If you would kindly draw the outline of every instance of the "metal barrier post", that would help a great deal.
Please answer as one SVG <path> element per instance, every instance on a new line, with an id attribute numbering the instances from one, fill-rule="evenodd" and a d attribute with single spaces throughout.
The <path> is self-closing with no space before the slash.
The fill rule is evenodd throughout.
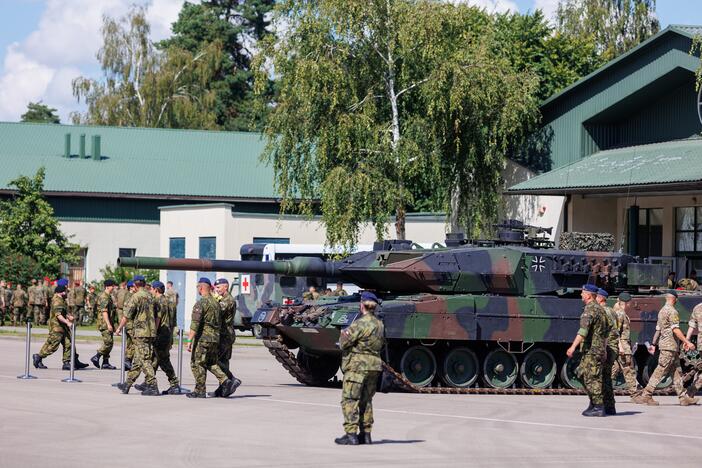
<path id="1" fill-rule="evenodd" d="M 117 387 L 120 385 L 124 384 L 125 380 L 125 376 L 126 370 L 125 371 L 126 348 L 126 329 L 123 329 L 121 335 L 121 348 L 120 355 L 121 359 L 120 374 L 120 382 L 112 384 L 112 387 Z"/>
<path id="2" fill-rule="evenodd" d="M 36 379 L 37 377 L 32 375 L 29 373 L 30 365 L 30 356 L 31 350 L 30 351 L 31 336 L 31 321 L 27 319 L 26 325 L 27 329 L 26 332 L 25 369 L 25 373 L 16 377 L 19 379 Z"/>
<path id="3" fill-rule="evenodd" d="M 177 375 L 179 386 L 180 393 L 190 393 L 190 390 L 182 386 L 183 380 L 182 381 L 183 351 L 183 333 L 184 333 L 183 329 L 179 328 L 178 331 L 178 348 L 177 369 L 178 367 Z"/>
<path id="4" fill-rule="evenodd" d="M 83 382 L 75 377 L 75 363 L 76 359 L 75 355 L 76 339 L 76 324 L 74 320 L 71 325 L 71 337 L 70 368 L 70 373 L 68 378 L 62 380 L 62 382 L 71 383 L 78 383 Z"/>

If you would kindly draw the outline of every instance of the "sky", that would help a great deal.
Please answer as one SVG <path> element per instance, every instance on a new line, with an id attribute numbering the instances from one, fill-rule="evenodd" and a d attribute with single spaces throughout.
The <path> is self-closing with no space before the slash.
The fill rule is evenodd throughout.
<path id="1" fill-rule="evenodd" d="M 57 109 L 63 123 L 68 123 L 70 112 L 84 109 L 72 96 L 71 81 L 78 76 L 100 77 L 96 56 L 101 43 L 100 30 L 103 15 L 118 17 L 124 15 L 133 3 L 148 6 L 147 17 L 151 23 L 153 41 L 169 36 L 171 23 L 176 20 L 183 0 L 0 0 L 0 121 L 18 121 L 28 102 L 40 101 Z M 702 24 L 702 10 L 699 0 L 657 0 L 657 13 L 663 28 L 671 24 Z M 462 2 L 481 6 L 490 11 L 533 11 L 540 7 L 549 18 L 553 16 L 559 0 L 447 0 L 455 3 Z"/>

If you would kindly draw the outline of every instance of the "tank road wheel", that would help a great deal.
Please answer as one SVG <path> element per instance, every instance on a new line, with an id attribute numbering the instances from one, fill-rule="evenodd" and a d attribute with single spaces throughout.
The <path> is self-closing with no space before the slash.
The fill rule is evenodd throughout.
<path id="1" fill-rule="evenodd" d="M 413 384 L 419 387 L 424 387 L 430 384 L 434 378 L 437 368 L 436 360 L 431 350 L 424 346 L 418 345 L 409 348 L 404 353 L 401 359 L 400 366 L 400 370 L 403 376 Z"/>
<path id="2" fill-rule="evenodd" d="M 649 355 L 642 373 L 644 384 L 647 384 L 650 378 L 657 367 L 659 354 L 657 350 L 654 355 Z M 668 374 L 665 378 L 663 378 L 656 388 L 659 389 L 664 389 L 670 386 L 673 382 L 672 375 Z"/>
<path id="3" fill-rule="evenodd" d="M 557 373 L 557 364 L 552 354 L 547 350 L 536 348 L 527 353 L 520 368 L 520 377 L 524 385 L 530 388 L 548 388 L 553 382 Z"/>
<path id="4" fill-rule="evenodd" d="M 297 358 L 299 365 L 313 378 L 313 385 L 323 385 L 336 375 L 339 367 L 339 358 L 334 356 L 320 355 L 318 356 L 307 353 L 300 349 L 297 354 Z"/>
<path id="5" fill-rule="evenodd" d="M 495 349 L 486 356 L 483 366 L 483 377 L 487 385 L 493 388 L 506 388 L 511 386 L 516 381 L 518 374 L 518 364 L 514 355 L 501 349 Z"/>
<path id="6" fill-rule="evenodd" d="M 561 379 L 564 384 L 568 387 L 572 389 L 583 389 L 584 387 L 580 379 L 576 374 L 576 370 L 580 362 L 581 355 L 579 353 L 575 353 L 573 358 L 567 358 L 562 366 L 560 374 Z"/>
<path id="7" fill-rule="evenodd" d="M 479 362 L 474 352 L 467 348 L 459 347 L 461 348 L 455 348 L 448 352 L 443 362 L 443 371 L 442 378 L 447 385 L 454 387 L 469 387 L 477 380 L 479 373 Z"/>

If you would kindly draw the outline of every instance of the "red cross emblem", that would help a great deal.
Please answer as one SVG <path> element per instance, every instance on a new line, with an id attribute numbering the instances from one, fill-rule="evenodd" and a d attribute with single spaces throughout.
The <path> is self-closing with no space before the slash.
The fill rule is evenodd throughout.
<path id="1" fill-rule="evenodd" d="M 250 285 L 251 287 L 250 279 L 250 275 L 242 275 L 240 284 L 241 286 L 241 293 L 244 294 L 250 294 Z"/>

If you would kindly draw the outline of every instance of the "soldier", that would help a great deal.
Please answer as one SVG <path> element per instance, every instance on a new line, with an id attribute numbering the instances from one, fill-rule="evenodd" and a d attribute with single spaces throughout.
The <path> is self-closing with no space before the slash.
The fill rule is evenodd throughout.
<path id="1" fill-rule="evenodd" d="M 43 322 L 44 315 L 44 311 L 47 301 L 47 297 L 43 285 L 40 283 L 34 286 L 34 303 L 32 307 L 32 312 L 34 323 L 39 324 Z M 36 284 L 36 279 L 32 281 Z"/>
<path id="2" fill-rule="evenodd" d="M 673 385 L 678 396 L 680 405 L 685 406 L 697 404 L 698 400 L 687 395 L 684 391 L 682 379 L 682 373 L 679 355 L 679 345 L 677 340 L 682 341 L 685 351 L 694 349 L 694 344 L 689 341 L 681 331 L 679 327 L 679 315 L 674 306 L 677 301 L 677 291 L 669 290 L 666 294 L 666 303 L 659 312 L 655 333 L 651 344 L 648 349 L 649 353 L 653 356 L 657 345 L 660 351 L 657 366 L 642 393 L 632 399 L 636 404 L 659 405 L 658 401 L 653 399 L 652 395 L 660 381 L 673 371 Z"/>
<path id="3" fill-rule="evenodd" d="M 317 291 L 315 285 L 310 285 L 308 291 L 307 290 L 304 294 L 303 292 L 303 300 L 317 300 L 320 296 L 320 295 Z"/>
<path id="4" fill-rule="evenodd" d="M 85 306 L 87 319 L 87 323 L 92 325 L 96 319 L 95 313 L 98 295 L 94 284 L 90 284 L 88 288 L 88 292 L 86 296 Z M 112 289 L 114 289 L 114 284 Z M 113 306 L 114 308 L 114 301 Z M 111 293 L 110 296 L 111 299 Z"/>
<path id="5" fill-rule="evenodd" d="M 607 340 L 609 335 L 608 322 L 604 310 L 597 304 L 595 297 L 598 291 L 597 287 L 591 284 L 587 284 L 582 286 L 581 297 L 585 305 L 583 312 L 580 318 L 580 327 L 572 344 L 566 352 L 568 357 L 572 358 L 577 348 L 581 347 L 581 359 L 578 369 L 590 401 L 588 408 L 582 412 L 582 416 L 589 416 L 600 417 L 605 416 L 603 389 L 603 364 L 606 354 Z"/>
<path id="6" fill-rule="evenodd" d="M 377 382 L 382 368 L 382 362 L 380 354 L 384 341 L 383 324 L 374 315 L 379 302 L 375 294 L 367 291 L 362 293 L 360 307 L 361 316 L 341 333 L 339 340 L 339 345 L 342 351 L 342 372 L 344 372 L 341 405 L 344 418 L 344 436 L 335 439 L 335 444 L 346 445 L 372 444 L 371 433 L 374 421 L 372 406 L 372 399 L 376 391 Z"/>
<path id="7" fill-rule="evenodd" d="M 86 316 L 85 305 L 86 291 L 79 280 L 74 281 L 74 287 L 70 290 L 69 295 L 69 306 L 73 306 L 73 314 L 76 319 L 78 324 L 84 324 Z"/>
<path id="8" fill-rule="evenodd" d="M 0 326 L 5 326 L 5 315 L 6 307 L 5 296 L 5 292 L 6 284 L 4 280 L 0 280 Z"/>
<path id="9" fill-rule="evenodd" d="M 616 415 L 615 401 L 614 394 L 612 376 L 613 367 L 618 355 L 619 334 L 616 315 L 606 302 L 609 295 L 607 291 L 600 288 L 597 293 L 596 300 L 599 305 L 603 308 L 607 320 L 607 324 L 609 331 L 607 337 L 606 359 L 603 364 L 603 372 L 602 374 L 603 382 L 602 386 L 603 390 L 603 396 L 605 415 Z"/>
<path id="10" fill-rule="evenodd" d="M 46 369 L 47 367 L 43 364 L 42 359 L 50 355 L 56 351 L 60 345 L 63 346 L 63 370 L 70 370 L 70 360 L 71 338 L 70 330 L 74 319 L 68 312 L 66 301 L 66 290 L 65 286 L 57 286 L 52 297 L 49 324 L 49 334 L 47 340 L 38 353 L 33 355 L 33 365 L 38 369 Z"/>
<path id="11" fill-rule="evenodd" d="M 27 317 L 32 319 L 35 324 L 38 324 L 38 318 L 33 315 L 35 304 L 36 279 L 31 279 L 30 284 L 26 291 L 27 295 Z"/>
<path id="12" fill-rule="evenodd" d="M 126 325 L 126 332 L 125 361 L 124 365 L 126 370 L 130 370 L 132 365 L 132 361 L 135 353 L 132 332 L 133 326 L 132 321 L 128 319 Z M 126 291 L 123 295 L 123 305 L 125 311 L 128 306 L 130 299 L 136 290 L 135 283 L 131 280 L 126 283 Z M 118 310 L 118 316 L 119 314 L 119 308 Z"/>
<path id="13" fill-rule="evenodd" d="M 673 271 L 669 271 L 667 280 L 666 285 L 666 289 L 674 289 L 676 284 L 675 277 L 675 272 Z"/>
<path id="14" fill-rule="evenodd" d="M 682 288 L 688 291 L 696 291 L 699 287 L 699 283 L 697 280 L 696 270 L 692 269 L 688 277 L 681 279 L 678 283 L 678 287 Z"/>
<path id="15" fill-rule="evenodd" d="M 113 291 L 113 298 L 119 321 L 123 315 L 124 304 L 129 294 L 127 287 L 127 283 L 123 281 L 120 285 L 119 289 Z"/>
<path id="16" fill-rule="evenodd" d="M 174 306 L 177 307 L 179 300 L 179 296 L 176 290 L 174 289 L 172 281 L 167 281 L 165 295 Z"/>
<path id="17" fill-rule="evenodd" d="M 344 282 L 337 282 L 336 284 L 336 288 L 331 295 L 336 296 L 346 296 L 348 295 L 346 291 L 343 286 L 344 286 Z"/>
<path id="18" fill-rule="evenodd" d="M 156 371 L 158 367 L 166 374 L 170 384 L 169 390 L 164 391 L 164 394 L 181 394 L 180 385 L 170 359 L 170 352 L 173 342 L 173 315 L 171 305 L 169 301 L 164 294 L 165 287 L 163 283 L 155 280 L 152 284 L 153 300 L 157 331 L 154 347 L 155 352 L 153 366 Z M 142 385 L 138 384 L 133 387 L 138 390 L 142 390 L 146 388 L 146 384 Z"/>
<path id="19" fill-rule="evenodd" d="M 634 366 L 630 340 L 630 319 L 625 310 L 625 306 L 631 299 L 631 295 L 627 292 L 622 292 L 618 297 L 617 302 L 612 309 L 616 315 L 617 323 L 617 328 L 619 332 L 618 352 L 618 356 L 612 369 L 612 380 L 615 382 L 620 372 L 623 373 L 626 385 L 626 390 L 632 399 L 638 392 L 638 384 L 636 378 L 636 372 Z"/>
<path id="20" fill-rule="evenodd" d="M 5 296 L 4 300 L 6 307 L 5 311 L 7 315 L 7 320 L 11 322 L 13 321 L 14 314 L 13 309 L 12 302 L 13 294 L 12 283 L 7 281 L 5 289 Z"/>
<path id="21" fill-rule="evenodd" d="M 215 281 L 215 287 L 219 304 L 221 309 L 221 322 L 218 364 L 227 377 L 235 382 L 237 387 L 241 385 L 241 380 L 235 377 L 230 370 L 230 362 L 232 354 L 232 347 L 236 338 L 234 327 L 234 318 L 236 310 L 236 304 L 234 298 L 229 292 L 229 281 L 224 278 L 220 278 Z M 221 387 L 214 392 L 213 396 L 221 397 Z"/>
<path id="22" fill-rule="evenodd" d="M 20 324 L 26 320 L 27 306 L 27 294 L 22 288 L 22 284 L 17 284 L 16 290 L 14 292 L 12 297 L 13 311 L 13 326 L 17 326 L 17 323 L 21 323 Z"/>
<path id="23" fill-rule="evenodd" d="M 42 312 L 41 324 L 43 325 L 48 322 L 49 312 L 51 299 L 53 292 L 50 282 L 48 277 L 45 277 L 43 283 L 44 296 L 46 299 L 46 303 L 44 308 Z"/>
<path id="24" fill-rule="evenodd" d="M 117 369 L 109 363 L 109 359 L 114 343 L 114 327 L 116 323 L 116 312 L 111 294 L 116 285 L 113 280 L 108 279 L 103 282 L 104 290 L 97 299 L 95 303 L 95 307 L 98 315 L 97 320 L 97 328 L 102 337 L 103 343 L 98 349 L 95 355 L 90 360 L 96 368 L 112 370 Z M 100 366 L 100 358 L 104 358 Z M 94 286 L 91 286 L 94 292 Z"/>
<path id="25" fill-rule="evenodd" d="M 160 395 L 153 365 L 154 341 L 156 337 L 156 319 L 151 297 L 145 290 L 145 278 L 140 275 L 135 275 L 133 280 L 136 291 L 126 302 L 124 313 L 115 333 L 120 336 L 122 330 L 126 328 L 128 321 L 133 323 L 134 358 L 125 382 L 117 387 L 126 395 L 142 371 L 145 375 L 146 388 L 140 394 L 147 396 Z"/>
<path id="26" fill-rule="evenodd" d="M 221 391 L 221 396 L 226 398 L 232 394 L 238 386 L 236 382 L 227 378 L 227 376 L 218 365 L 219 343 L 221 324 L 221 308 L 211 293 L 211 281 L 207 278 L 200 278 L 197 288 L 201 296 L 200 300 L 193 307 L 187 350 L 192 353 L 191 362 L 191 369 L 196 381 L 195 391 L 186 395 L 190 398 L 206 398 L 206 381 L 207 371 L 211 372 L 219 380 Z"/>
<path id="27" fill-rule="evenodd" d="M 688 324 L 688 329 L 686 337 L 689 340 L 696 331 L 697 333 L 697 349 L 702 355 L 702 304 L 698 304 L 693 309 Z M 693 381 L 688 387 L 686 392 L 688 397 L 694 398 L 696 394 L 702 387 L 702 371 L 698 368 L 696 375 Z"/>

